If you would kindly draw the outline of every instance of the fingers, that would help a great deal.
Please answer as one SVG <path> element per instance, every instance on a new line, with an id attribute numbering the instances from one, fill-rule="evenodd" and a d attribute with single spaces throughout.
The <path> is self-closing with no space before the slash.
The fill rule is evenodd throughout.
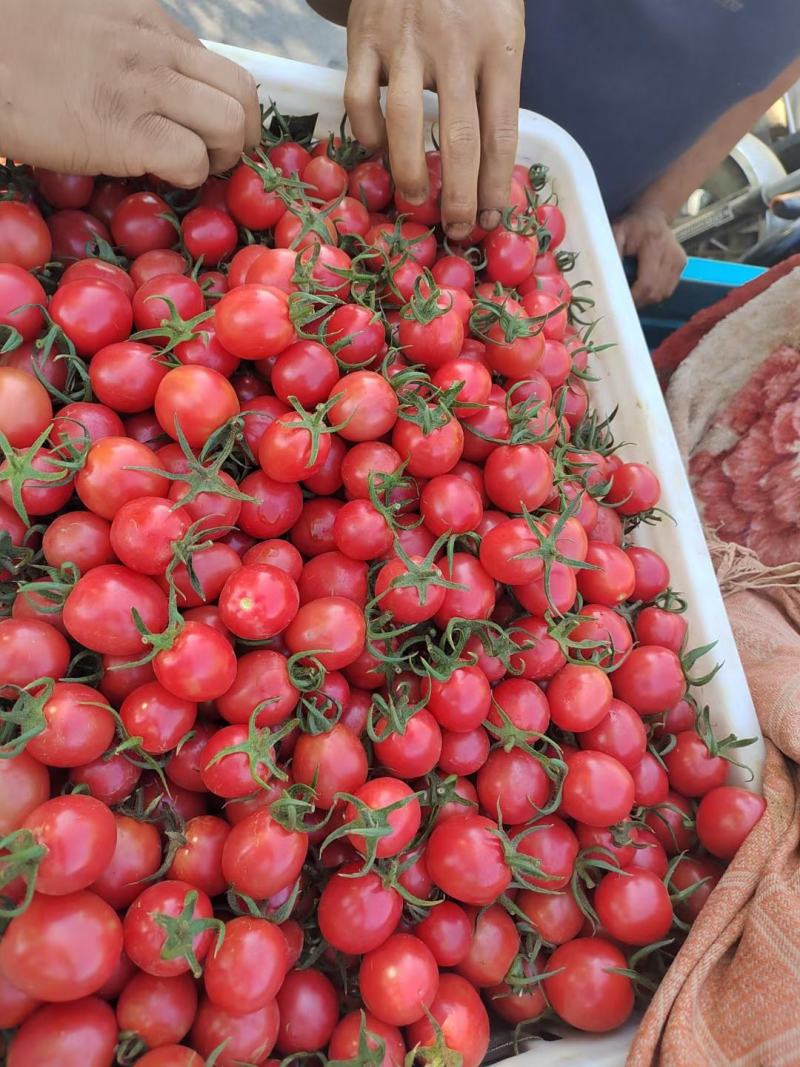
<path id="1" fill-rule="evenodd" d="M 638 265 L 637 278 L 632 288 L 632 294 L 634 301 L 638 307 L 663 301 L 671 295 L 678 283 L 686 260 L 685 255 L 675 239 L 661 238 L 645 240 L 638 249 Z"/>
<path id="2" fill-rule="evenodd" d="M 134 124 L 125 162 L 118 175 L 151 173 L 179 188 L 197 188 L 207 179 L 209 172 L 209 157 L 205 143 L 197 134 L 161 115 L 148 113 Z M 109 171 L 110 176 L 115 176 L 115 171 Z"/>
<path id="3" fill-rule="evenodd" d="M 243 137 L 239 145 L 239 154 L 245 149 L 250 150 L 259 144 L 261 137 L 261 116 L 255 80 L 250 74 L 237 64 L 202 47 L 182 44 L 179 49 L 175 69 L 187 78 L 206 85 L 234 99 L 241 106 L 244 117 Z"/>
<path id="4" fill-rule="evenodd" d="M 457 241 L 466 237 L 474 227 L 478 202 L 477 191 L 481 154 L 481 135 L 475 87 L 474 83 L 467 80 L 460 71 L 453 70 L 449 72 L 438 85 L 443 183 L 442 198 L 442 221 L 448 236 Z"/>
<path id="5" fill-rule="evenodd" d="M 169 71 L 166 76 L 166 84 L 159 110 L 170 120 L 198 135 L 207 147 L 211 173 L 219 173 L 230 169 L 239 162 L 245 142 L 245 131 L 246 119 L 244 109 L 237 99 L 206 84 Z"/>
<path id="6" fill-rule="evenodd" d="M 501 212 L 509 202 L 512 174 L 516 158 L 518 135 L 518 112 L 520 100 L 521 60 L 522 50 L 519 48 L 519 60 L 509 56 L 505 65 L 489 64 L 482 77 L 480 88 L 481 162 L 478 192 L 479 226 L 490 231 L 499 224 Z"/>
<path id="7" fill-rule="evenodd" d="M 428 194 L 428 173 L 425 156 L 423 94 L 423 73 L 420 56 L 410 50 L 395 56 L 390 70 L 386 114 L 390 164 L 398 193 L 411 204 L 423 203 Z"/>
<path id="8" fill-rule="evenodd" d="M 345 107 L 355 138 L 369 149 L 376 150 L 386 143 L 386 130 L 380 103 L 380 85 L 381 59 L 370 46 L 355 47 L 355 42 L 348 37 L 348 69 L 344 92 Z"/>

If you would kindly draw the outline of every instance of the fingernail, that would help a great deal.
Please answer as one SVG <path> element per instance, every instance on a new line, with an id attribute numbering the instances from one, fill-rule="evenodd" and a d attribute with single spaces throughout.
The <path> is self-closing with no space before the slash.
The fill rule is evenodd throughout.
<path id="1" fill-rule="evenodd" d="M 427 198 L 427 193 L 423 190 L 415 190 L 411 191 L 405 191 L 400 194 L 405 201 L 412 205 L 417 206 L 423 203 Z"/>
<path id="2" fill-rule="evenodd" d="M 500 211 L 494 210 L 485 210 L 480 213 L 479 220 L 480 227 L 486 230 L 493 230 L 499 225 L 501 218 Z"/>
<path id="3" fill-rule="evenodd" d="M 472 226 L 464 223 L 455 223 L 447 226 L 447 230 L 446 230 L 448 237 L 456 241 L 460 241 L 468 236 L 472 229 Z"/>

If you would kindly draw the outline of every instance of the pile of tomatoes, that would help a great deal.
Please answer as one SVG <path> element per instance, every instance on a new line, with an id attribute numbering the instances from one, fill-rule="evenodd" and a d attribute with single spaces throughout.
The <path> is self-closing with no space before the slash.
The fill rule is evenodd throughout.
<path id="1" fill-rule="evenodd" d="M 439 229 L 440 155 L 429 152 L 430 197 L 416 206 L 396 198 L 385 162 L 338 138 L 314 144 L 282 118 L 232 173 L 188 195 L 152 179 L 131 183 L 4 167 L 0 205 L 0 606 L 0 1016 L 8 1067 L 228 1067 L 304 1059 L 397 1067 L 410 1060 L 479 1067 L 495 1024 L 528 1030 L 553 1017 L 589 1032 L 617 1028 L 658 980 L 728 861 L 763 810 L 762 798 L 725 784 L 738 740 L 714 740 L 707 712 L 692 696 L 702 649 L 689 652 L 684 606 L 662 557 L 632 541 L 637 525 L 658 520 L 659 483 L 647 466 L 618 454 L 608 424 L 589 408 L 590 301 L 569 285 L 564 221 L 545 170 L 518 167 L 502 225 L 450 247 Z"/>

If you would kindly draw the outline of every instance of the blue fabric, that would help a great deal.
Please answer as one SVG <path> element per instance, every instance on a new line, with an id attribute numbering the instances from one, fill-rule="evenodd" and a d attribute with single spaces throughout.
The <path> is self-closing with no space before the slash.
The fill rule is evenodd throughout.
<path id="1" fill-rule="evenodd" d="M 568 129 L 591 158 L 610 216 L 617 216 L 717 119 L 735 103 L 765 88 L 800 54 L 800 0 L 527 0 L 527 36 L 521 106 L 544 114 Z"/>

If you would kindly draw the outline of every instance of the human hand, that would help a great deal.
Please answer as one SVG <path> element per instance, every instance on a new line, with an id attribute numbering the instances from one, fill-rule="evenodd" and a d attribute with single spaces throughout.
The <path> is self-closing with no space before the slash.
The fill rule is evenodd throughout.
<path id="1" fill-rule="evenodd" d="M 0 0 L 0 13 L 6 45 L 0 67 L 0 155 L 66 173 L 136 176 L 149 172 L 179 187 L 200 186 L 210 171 L 224 171 L 235 164 L 244 150 L 260 141 L 261 123 L 255 81 L 241 67 L 205 49 L 194 35 L 169 17 L 155 0 Z"/>
<path id="2" fill-rule="evenodd" d="M 667 299 L 675 290 L 686 262 L 687 257 L 672 231 L 665 213 L 654 205 L 635 206 L 614 222 L 613 229 L 620 255 L 638 257 L 637 277 L 632 289 L 633 301 L 640 307 Z"/>
<path id="3" fill-rule="evenodd" d="M 489 17 L 485 0 L 351 0 L 348 24 L 348 71 L 344 101 L 355 137 L 372 150 L 388 144 L 391 168 L 399 194 L 411 203 L 420 203 L 427 197 L 428 177 L 424 152 L 423 88 L 437 89 L 440 109 L 439 135 L 443 165 L 442 218 L 448 235 L 456 240 L 467 236 L 477 219 L 484 229 L 494 229 L 508 200 L 517 143 L 519 95 L 525 30 L 523 0 L 493 0 Z M 388 84 L 385 124 L 379 101 L 380 84 Z"/>

